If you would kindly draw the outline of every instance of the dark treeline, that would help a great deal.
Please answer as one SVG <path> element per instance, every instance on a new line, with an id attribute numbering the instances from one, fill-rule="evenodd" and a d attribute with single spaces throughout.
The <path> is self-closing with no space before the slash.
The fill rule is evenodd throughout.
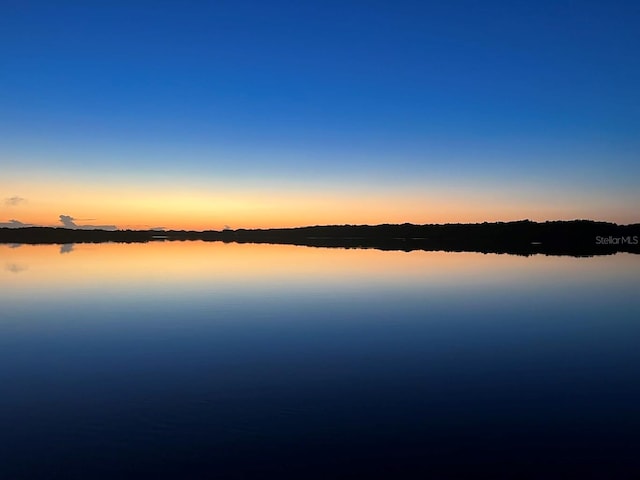
<path id="1" fill-rule="evenodd" d="M 541 222 L 524 221 L 468 224 L 418 225 L 411 224 L 393 225 L 388 224 L 372 226 L 363 225 L 316 226 L 281 229 L 253 229 L 193 231 L 120 230 L 114 231 L 35 227 L 11 229 L 5 228 L 0 229 L 0 243 L 48 244 L 112 242 L 144 242 L 166 240 L 195 240 L 246 243 L 266 243 L 324 247 L 359 248 L 373 248 L 385 250 L 427 250 L 466 251 L 492 253 L 567 255 L 580 256 L 610 254 L 618 252 L 640 253 L 640 224 L 626 225 L 585 220 Z"/>

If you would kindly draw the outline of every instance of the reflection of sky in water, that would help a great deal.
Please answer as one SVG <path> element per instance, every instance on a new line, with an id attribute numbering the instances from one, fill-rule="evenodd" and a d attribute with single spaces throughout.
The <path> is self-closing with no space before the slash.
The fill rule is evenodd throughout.
<path id="1" fill-rule="evenodd" d="M 73 251 L 75 246 L 73 243 L 68 243 L 70 244 L 64 244 L 60 246 L 60 254 L 64 254 L 69 253 Z"/>
<path id="2" fill-rule="evenodd" d="M 539 469 L 553 461 L 570 469 L 599 453 L 598 467 L 610 472 L 614 456 L 620 468 L 628 467 L 640 424 L 635 410 L 640 397 L 640 356 L 636 344 L 640 337 L 639 256 L 625 255 L 591 258 L 522 257 L 460 253 L 319 249 L 286 246 L 176 243 L 75 245 L 72 255 L 59 255 L 60 246 L 0 247 L 3 261 L 28 266 L 19 276 L 7 269 L 1 271 L 0 380 L 6 388 L 0 407 L 18 470 L 30 455 L 42 456 L 38 469 L 64 465 L 79 448 L 87 461 L 110 463 L 114 475 L 126 455 L 135 455 L 137 468 L 151 471 L 154 459 L 166 468 L 230 468 L 247 455 L 262 469 L 296 451 L 301 470 L 317 461 L 316 455 L 327 455 L 339 462 L 364 457 L 417 466 L 418 459 L 431 458 L 427 471 L 438 472 L 461 455 L 470 462 L 491 462 L 492 456 L 516 455 L 525 464 L 537 455 Z M 425 457 L 425 449 L 439 449 L 439 456 Z M 210 453 L 222 447 L 229 455 Z"/>

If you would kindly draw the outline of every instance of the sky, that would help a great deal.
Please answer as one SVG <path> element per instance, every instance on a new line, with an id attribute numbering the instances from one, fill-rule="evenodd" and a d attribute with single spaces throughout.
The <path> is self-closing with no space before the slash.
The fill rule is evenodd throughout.
<path id="1" fill-rule="evenodd" d="M 3 0 L 0 4 L 0 226 L 45 225 L 78 227 L 203 229 L 278 227 L 324 224 L 433 223 L 587 218 L 622 223 L 640 223 L 640 2 L 634 1 L 313 1 L 56 1 Z"/>

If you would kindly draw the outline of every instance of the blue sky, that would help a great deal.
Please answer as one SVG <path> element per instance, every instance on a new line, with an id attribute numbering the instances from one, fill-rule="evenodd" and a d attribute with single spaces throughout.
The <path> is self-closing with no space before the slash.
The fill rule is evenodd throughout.
<path id="1" fill-rule="evenodd" d="M 80 210 L 77 201 L 94 184 L 95 202 L 107 205 L 121 192 L 139 185 L 150 205 L 155 195 L 160 209 L 167 198 L 198 192 L 193 201 L 212 202 L 210 216 L 191 220 L 196 227 L 223 220 L 224 208 L 215 195 L 247 199 L 246 211 L 230 210 L 228 223 L 246 227 L 330 221 L 331 212 L 290 215 L 287 204 L 328 197 L 332 209 L 356 190 L 360 201 L 378 205 L 398 202 L 391 218 L 362 214 L 366 207 L 336 212 L 336 221 L 459 221 L 528 218 L 592 218 L 640 223 L 637 181 L 640 175 L 640 4 L 636 2 L 452 2 L 50 2 L 4 1 L 0 21 L 0 162 L 6 174 L 0 180 L 3 197 L 27 197 L 23 210 L 2 208 L 0 216 L 40 222 L 51 207 L 47 196 L 73 199 L 56 207 Z M 253 203 L 285 196 L 262 220 L 249 212 Z M 461 206 L 447 214 L 447 198 L 469 196 L 469 216 Z M 100 223 L 121 223 L 122 213 L 104 207 Z M 165 223 L 182 226 L 181 209 L 168 213 Z M 398 216 L 404 205 L 420 202 L 428 207 Z M 148 211 L 149 217 L 161 219 L 159 211 Z M 144 224 L 145 210 L 140 209 L 138 223 Z M 478 201 L 487 207 L 476 213 Z"/>

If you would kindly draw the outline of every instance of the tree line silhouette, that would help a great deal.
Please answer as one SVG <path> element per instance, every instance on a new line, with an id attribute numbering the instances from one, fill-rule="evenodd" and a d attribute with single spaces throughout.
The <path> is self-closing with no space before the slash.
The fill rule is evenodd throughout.
<path id="1" fill-rule="evenodd" d="M 0 243 L 55 244 L 111 242 L 139 242 L 193 240 L 251 243 L 287 244 L 320 247 L 359 248 L 372 248 L 384 250 L 426 250 L 465 251 L 491 253 L 507 253 L 525 255 L 537 254 L 587 256 L 623 252 L 640 253 L 640 224 L 620 225 L 614 223 L 585 220 L 537 222 L 523 221 L 464 224 L 428 224 L 338 225 L 269 229 L 232 229 L 197 231 L 175 230 L 162 231 L 154 230 L 82 230 L 48 227 L 0 228 Z"/>

